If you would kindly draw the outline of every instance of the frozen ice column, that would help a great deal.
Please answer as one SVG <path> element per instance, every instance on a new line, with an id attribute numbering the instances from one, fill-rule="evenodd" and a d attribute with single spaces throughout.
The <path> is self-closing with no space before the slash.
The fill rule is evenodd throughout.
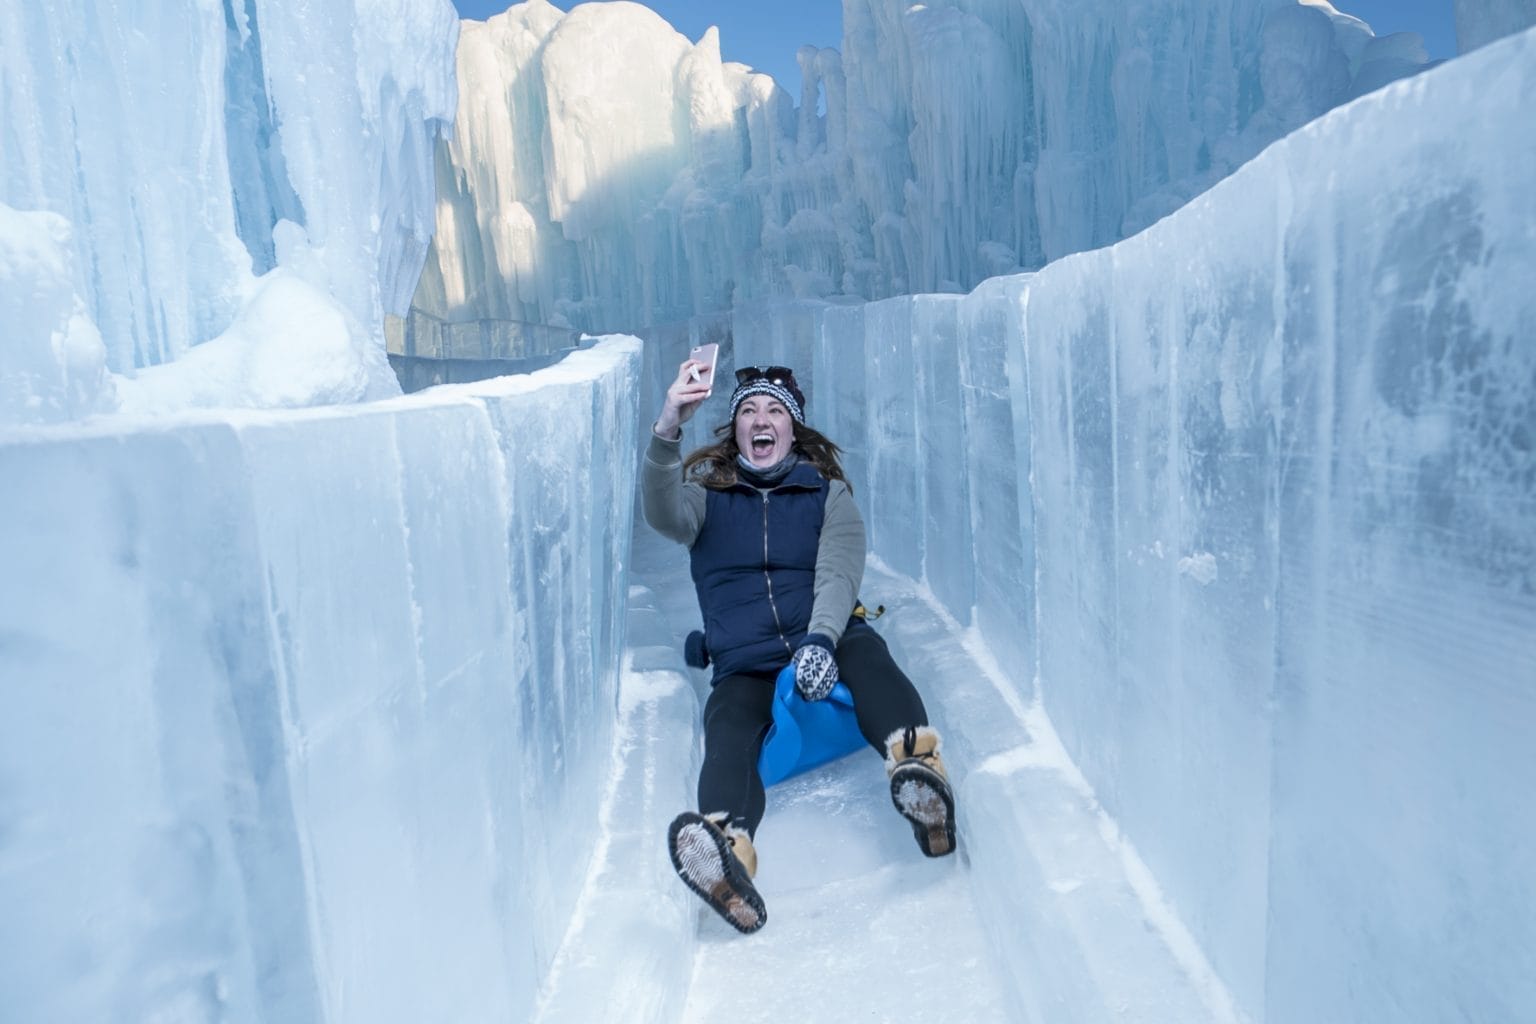
<path id="1" fill-rule="evenodd" d="M 0 12 L 0 141 L 0 204 L 61 215 L 71 226 L 72 280 L 105 342 L 108 368 L 121 374 L 179 359 L 191 348 L 226 331 L 250 296 L 253 280 L 285 260 L 273 229 L 285 221 L 304 239 L 286 263 L 341 308 L 354 361 L 371 374 L 370 394 L 394 389 L 383 354 L 382 313 L 407 311 L 434 222 L 433 142 L 452 117 L 457 96 L 453 56 L 459 21 L 447 0 L 388 3 L 372 0 L 312 4 L 281 0 L 244 0 L 225 4 L 169 3 L 7 4 Z"/>

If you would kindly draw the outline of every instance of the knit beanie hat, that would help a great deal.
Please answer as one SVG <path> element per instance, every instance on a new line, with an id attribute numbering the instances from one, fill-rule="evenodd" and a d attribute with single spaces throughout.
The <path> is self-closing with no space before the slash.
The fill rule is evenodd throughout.
<path id="1" fill-rule="evenodd" d="M 795 421 L 804 425 L 804 395 L 798 387 L 791 372 L 784 370 L 782 374 L 754 376 L 738 384 L 731 397 L 730 419 L 734 422 L 739 407 L 744 400 L 755 395 L 765 395 L 775 398 L 788 410 Z M 763 368 L 749 368 L 738 372 L 738 378 L 752 370 L 758 370 Z"/>

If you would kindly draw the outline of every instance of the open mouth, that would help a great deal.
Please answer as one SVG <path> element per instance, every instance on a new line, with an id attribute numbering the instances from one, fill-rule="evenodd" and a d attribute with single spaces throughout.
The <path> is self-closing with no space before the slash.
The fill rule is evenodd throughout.
<path id="1" fill-rule="evenodd" d="M 754 458 L 764 458 L 772 452 L 775 442 L 774 435 L 765 432 L 752 435 L 751 444 L 751 453 Z"/>

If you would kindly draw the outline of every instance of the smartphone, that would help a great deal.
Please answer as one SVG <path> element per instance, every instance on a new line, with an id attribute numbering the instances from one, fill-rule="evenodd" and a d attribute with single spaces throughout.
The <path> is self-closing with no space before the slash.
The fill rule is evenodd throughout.
<path id="1" fill-rule="evenodd" d="M 692 348 L 688 357 L 692 360 L 704 363 L 705 368 L 693 367 L 690 372 L 695 382 L 707 382 L 712 390 L 719 345 L 714 343 L 709 343 Z"/>

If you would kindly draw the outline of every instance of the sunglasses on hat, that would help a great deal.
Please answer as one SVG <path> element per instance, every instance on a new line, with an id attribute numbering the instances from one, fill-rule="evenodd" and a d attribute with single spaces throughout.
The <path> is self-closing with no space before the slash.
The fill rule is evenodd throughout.
<path id="1" fill-rule="evenodd" d="M 786 367 L 770 365 L 768 366 L 750 366 L 740 368 L 735 371 L 735 376 L 738 386 L 758 380 L 765 380 L 775 385 L 798 388 L 792 370 Z"/>

